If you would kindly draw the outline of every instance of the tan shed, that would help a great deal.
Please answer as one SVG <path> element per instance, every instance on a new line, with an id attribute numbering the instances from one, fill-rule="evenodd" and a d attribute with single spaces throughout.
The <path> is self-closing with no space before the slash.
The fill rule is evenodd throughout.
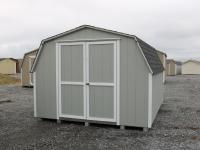
<path id="1" fill-rule="evenodd" d="M 162 63 L 164 68 L 163 75 L 163 83 L 165 83 L 166 77 L 166 64 L 167 54 L 161 51 L 158 51 L 157 49 L 157 53 Z"/>
<path id="2" fill-rule="evenodd" d="M 1 58 L 0 61 L 0 73 L 3 74 L 16 74 L 17 60 L 12 58 Z"/>
<path id="3" fill-rule="evenodd" d="M 195 60 L 189 60 L 185 62 L 182 64 L 182 74 L 200 74 L 200 62 Z"/>
<path id="4" fill-rule="evenodd" d="M 177 68 L 176 61 L 175 61 L 172 59 L 167 59 L 166 68 L 166 72 L 168 76 L 173 76 L 177 74 Z"/>
<path id="5" fill-rule="evenodd" d="M 31 72 L 30 74 L 30 70 L 35 59 L 36 54 L 38 50 L 37 48 L 36 50 L 34 50 L 24 54 L 24 56 L 21 67 L 21 84 L 22 86 L 27 87 L 33 86 L 33 78 Z"/>
<path id="6" fill-rule="evenodd" d="M 17 68 L 16 72 L 18 73 L 21 73 L 21 67 L 23 59 L 17 59 L 17 63 L 16 70 Z"/>

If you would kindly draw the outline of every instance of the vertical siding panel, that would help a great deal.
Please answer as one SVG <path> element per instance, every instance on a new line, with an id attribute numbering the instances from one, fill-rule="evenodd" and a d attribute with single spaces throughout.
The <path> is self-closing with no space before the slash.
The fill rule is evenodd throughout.
<path id="1" fill-rule="evenodd" d="M 136 111 L 135 106 L 136 108 L 135 102 L 136 98 L 135 100 L 135 72 L 134 68 L 136 68 L 136 64 L 134 62 L 135 58 L 134 41 L 131 41 L 127 40 L 128 51 L 127 62 L 128 60 L 127 67 L 127 76 L 128 82 L 127 80 L 128 91 L 127 89 L 128 93 L 127 92 L 128 96 L 128 101 L 129 99 L 128 106 L 129 113 L 128 116 L 129 124 L 135 124 L 135 114 L 136 116 L 135 109 Z"/>
<path id="2" fill-rule="evenodd" d="M 120 122 L 123 126 L 124 125 L 128 124 L 127 119 L 128 121 L 128 115 L 127 108 L 126 108 L 128 103 L 127 92 L 127 64 L 128 66 L 127 62 L 127 58 L 128 56 L 127 51 L 128 51 L 124 42 L 122 38 L 120 45 L 121 46 L 120 49 L 120 70 L 121 68 L 120 73 Z"/>
<path id="3" fill-rule="evenodd" d="M 37 75 L 36 79 L 37 85 L 36 91 L 37 95 L 37 113 L 38 117 L 45 118 L 49 118 L 56 119 L 56 70 L 56 64 L 55 59 L 56 61 L 55 52 L 56 54 L 55 47 L 56 47 L 54 42 L 52 42 L 45 45 L 44 46 L 44 51 L 46 52 L 41 54 L 40 60 L 38 63 L 37 71 Z"/>

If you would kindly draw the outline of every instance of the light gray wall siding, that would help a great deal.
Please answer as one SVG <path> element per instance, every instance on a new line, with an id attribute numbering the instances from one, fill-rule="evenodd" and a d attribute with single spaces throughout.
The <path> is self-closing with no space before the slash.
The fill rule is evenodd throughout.
<path id="1" fill-rule="evenodd" d="M 55 118 L 56 112 L 56 66 L 55 59 L 56 61 L 55 52 L 56 48 L 55 47 L 56 41 L 61 40 L 70 40 L 91 39 L 114 38 L 120 38 L 120 85 L 120 124 L 123 125 L 132 126 L 147 127 L 148 119 L 148 75 L 149 71 L 146 65 L 143 57 L 141 53 L 138 48 L 134 39 L 105 32 L 88 29 L 84 29 L 77 32 L 72 33 L 68 35 L 52 41 L 49 41 L 44 48 L 36 70 L 37 72 L 37 89 L 38 113 L 40 117 L 45 117 Z"/>
<path id="2" fill-rule="evenodd" d="M 36 102 L 37 108 L 37 116 L 43 118 L 49 118 L 56 119 L 56 64 L 55 53 L 56 55 L 55 47 L 56 49 L 55 43 L 49 42 L 49 43 L 44 45 L 43 52 L 42 54 L 41 52 L 40 60 L 39 60 L 36 72 L 36 86 L 37 86 L 36 90 L 37 96 L 36 94 L 37 104 Z"/>
<path id="3" fill-rule="evenodd" d="M 146 127 L 147 126 L 148 96 L 148 70 L 143 57 L 138 48 L 135 41 L 129 39 L 125 39 L 121 41 L 120 64 L 121 73 L 120 74 L 120 100 L 121 98 L 120 106 L 121 104 L 120 115 L 121 119 L 120 120 L 121 124 L 127 125 L 128 126 L 130 125 L 142 127 Z"/>
<path id="4" fill-rule="evenodd" d="M 154 120 L 161 105 L 163 101 L 164 83 L 163 85 L 163 74 L 161 73 L 157 74 L 152 76 L 152 123 L 153 121 Z"/>

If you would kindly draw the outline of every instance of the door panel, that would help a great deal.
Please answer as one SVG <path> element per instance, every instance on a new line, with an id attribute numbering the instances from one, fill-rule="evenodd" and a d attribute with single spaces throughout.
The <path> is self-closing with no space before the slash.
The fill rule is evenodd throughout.
<path id="1" fill-rule="evenodd" d="M 65 114 L 79 116 L 83 116 L 84 112 L 83 107 L 84 103 L 83 105 L 84 100 L 83 99 L 84 95 L 83 90 L 83 86 L 77 85 L 62 85 L 61 87 L 61 91 L 62 95 L 61 96 L 62 110 L 62 114 Z"/>
<path id="2" fill-rule="evenodd" d="M 68 81 L 72 82 L 73 81 L 78 82 L 83 81 L 83 45 L 65 45 L 61 47 L 61 80 L 64 81 Z"/>
<path id="3" fill-rule="evenodd" d="M 114 116 L 113 112 L 114 108 L 113 109 L 114 105 L 113 96 L 114 94 L 113 87 L 94 86 L 90 86 L 89 89 L 89 99 L 90 97 L 89 106 L 90 109 L 89 114 L 90 117 L 101 118 L 113 118 Z"/>
<path id="4" fill-rule="evenodd" d="M 60 45 L 60 54 L 59 52 L 60 60 L 60 69 L 59 67 L 60 73 L 60 116 L 62 117 L 75 118 L 80 119 L 84 119 L 86 118 L 85 107 L 86 104 L 85 99 L 86 101 L 85 94 L 85 76 L 84 71 L 85 67 L 84 58 L 85 52 L 84 47 L 84 43 L 65 43 Z"/>
<path id="5" fill-rule="evenodd" d="M 89 45 L 89 81 L 92 82 L 113 82 L 114 68 L 114 63 L 113 46 L 115 45 L 111 44 L 97 44 L 93 45 Z"/>
<path id="6" fill-rule="evenodd" d="M 115 75 L 116 71 L 116 50 L 114 42 L 90 42 L 87 47 L 89 58 L 88 62 L 87 63 L 88 67 L 88 71 L 87 82 L 88 82 L 87 89 L 88 93 L 87 95 L 88 105 L 88 119 L 91 120 L 105 121 L 114 122 L 116 121 L 116 79 Z"/>

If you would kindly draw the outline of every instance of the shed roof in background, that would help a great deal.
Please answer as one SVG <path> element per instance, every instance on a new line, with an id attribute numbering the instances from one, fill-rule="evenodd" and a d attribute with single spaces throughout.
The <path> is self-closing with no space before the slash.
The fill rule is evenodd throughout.
<path id="1" fill-rule="evenodd" d="M 176 63 L 176 61 L 172 59 L 167 59 L 166 62 L 169 63 L 171 62 Z"/>
<path id="2" fill-rule="evenodd" d="M 176 61 L 177 66 L 178 65 L 182 65 L 182 62 L 178 61 Z"/>
<path id="3" fill-rule="evenodd" d="M 200 65 L 200 61 L 194 60 L 190 59 L 192 60 L 188 60 L 182 64 L 184 64 L 190 62 L 199 63 Z"/>
<path id="4" fill-rule="evenodd" d="M 18 60 L 13 58 L 0 58 L 0 61 L 2 61 L 6 59 L 9 59 L 13 61 L 18 62 Z"/>
<path id="5" fill-rule="evenodd" d="M 21 67 L 22 67 L 24 60 L 25 56 L 36 52 L 36 55 L 39 49 L 35 49 L 33 50 L 28 52 L 24 54 L 23 61 L 22 59 Z"/>
<path id="6" fill-rule="evenodd" d="M 156 49 L 151 46 L 140 39 L 134 35 L 124 33 L 115 31 L 102 28 L 92 26 L 88 25 L 83 25 L 78 27 L 67 31 L 56 35 L 43 40 L 41 42 L 37 56 L 32 67 L 31 72 L 33 72 L 36 66 L 38 59 L 40 56 L 41 50 L 43 46 L 44 43 L 55 39 L 66 35 L 80 30 L 86 28 L 92 29 L 96 30 L 110 33 L 119 35 L 124 36 L 135 39 L 138 43 L 141 48 L 142 53 L 143 53 L 145 58 L 144 58 L 147 62 L 147 64 L 151 72 L 154 74 L 161 72 L 164 70 L 162 63 L 159 58 L 157 53 Z"/>
<path id="7" fill-rule="evenodd" d="M 167 58 L 167 54 L 166 53 L 159 50 L 155 50 L 158 52 L 166 56 Z"/>

